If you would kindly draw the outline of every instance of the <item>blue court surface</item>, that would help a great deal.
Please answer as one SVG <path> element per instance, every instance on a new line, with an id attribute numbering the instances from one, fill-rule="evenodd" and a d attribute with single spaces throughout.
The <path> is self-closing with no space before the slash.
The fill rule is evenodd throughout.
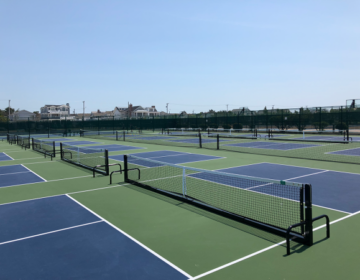
<path id="1" fill-rule="evenodd" d="M 62 135 L 60 134 L 56 134 L 58 135 L 54 134 L 49 134 L 51 135 L 45 134 L 31 134 L 30 138 L 49 138 L 50 135 L 50 139 L 52 137 L 58 137 Z"/>
<path id="2" fill-rule="evenodd" d="M 110 144 L 112 145 L 100 145 L 83 147 L 71 146 L 66 146 L 65 148 L 68 150 L 70 150 L 78 152 L 85 154 L 97 153 L 102 152 L 106 149 L 110 152 L 127 150 L 140 149 L 145 149 L 141 147 L 126 146 L 124 145 Z"/>
<path id="3" fill-rule="evenodd" d="M 341 155 L 352 156 L 360 156 L 360 148 L 356 148 L 352 149 L 347 149 L 339 151 L 332 152 L 326 153 L 329 154 Z"/>
<path id="4" fill-rule="evenodd" d="M 141 243 L 115 227 L 106 221 L 90 212 L 68 196 L 63 195 L 52 197 L 0 205 L 0 223 L 6 230 L 0 231 L 0 251 L 1 279 L 140 279 L 181 280 L 189 278 L 187 274 L 169 262 L 161 258 Z"/>
<path id="5" fill-rule="evenodd" d="M 7 155 L 7 154 L 3 152 L 1 153 L 0 154 L 0 161 L 6 161 L 13 160 L 13 158 Z"/>
<path id="6" fill-rule="evenodd" d="M 217 171 L 254 177 L 260 177 L 260 173 L 262 178 L 302 183 L 312 184 L 312 192 L 313 204 L 315 205 L 349 213 L 354 213 L 360 210 L 360 174 L 349 173 L 326 170 L 267 163 L 249 165 L 217 170 Z M 240 187 L 227 178 L 227 180 L 218 176 L 209 177 L 208 173 L 198 173 L 190 176 L 235 187 Z M 244 184 L 241 187 L 246 189 L 251 186 L 251 191 L 266 193 L 266 185 L 259 183 L 259 186 Z"/>
<path id="7" fill-rule="evenodd" d="M 266 149 L 281 150 L 285 151 L 298 149 L 315 147 L 321 145 L 307 144 L 292 143 L 288 143 L 268 142 L 270 141 L 264 142 L 259 141 L 255 142 L 249 142 L 243 143 L 227 144 L 223 146 L 231 146 L 238 147 L 251 148 Z"/>
<path id="8" fill-rule="evenodd" d="M 89 148 L 102 149 L 106 149 L 110 152 L 119 151 L 127 150 L 142 149 L 146 149 L 142 147 L 138 147 L 123 145 L 114 144 L 110 144 L 108 145 L 98 145 L 89 147 Z"/>
<path id="9" fill-rule="evenodd" d="M 227 133 L 211 133 L 209 134 L 203 134 L 204 136 L 209 135 L 212 137 L 216 137 L 217 134 L 219 134 L 220 138 L 221 136 L 228 137 L 234 137 L 232 138 L 241 137 L 249 137 L 247 138 L 255 137 L 254 134 L 241 134 L 231 133 L 233 134 Z"/>
<path id="10" fill-rule="evenodd" d="M 0 187 L 6 187 L 19 185 L 35 183 L 47 181 L 38 175 L 33 172 L 29 169 L 22 165 L 10 165 L 8 166 L 0 166 Z"/>
<path id="11" fill-rule="evenodd" d="M 41 139 L 41 140 L 52 141 L 58 142 L 56 141 L 62 142 L 67 141 L 71 141 L 74 139 L 62 138 L 49 138 L 45 139 Z"/>
<path id="12" fill-rule="evenodd" d="M 131 135 L 125 135 L 125 139 L 128 138 L 132 138 L 142 140 L 154 140 L 154 141 L 158 140 L 173 139 L 173 137 L 169 136 L 147 136 Z"/>
<path id="13" fill-rule="evenodd" d="M 138 157 L 160 161 L 165 163 L 176 164 L 190 163 L 195 162 L 209 160 L 221 159 L 222 157 L 203 155 L 198 154 L 188 153 L 169 151 L 159 151 L 140 153 L 132 154 Z M 150 162 L 142 161 L 137 160 L 137 164 L 148 167 L 155 166 L 159 164 Z M 123 155 L 117 155 L 113 156 L 109 156 L 109 158 L 114 160 L 123 161 Z"/>
<path id="14" fill-rule="evenodd" d="M 339 142 L 344 141 L 348 141 L 342 136 L 305 136 L 305 138 L 302 137 L 296 138 L 293 139 L 300 140 L 306 140 L 323 141 L 337 141 Z M 350 140 L 355 142 L 360 141 L 360 137 L 351 137 Z"/>
<path id="15" fill-rule="evenodd" d="M 72 145 L 82 145 L 95 144 L 99 144 L 99 142 L 87 141 L 70 141 L 68 142 L 62 142 L 63 144 Z M 60 144 L 58 141 L 56 144 L 55 142 L 55 146 L 60 146 Z"/>
<path id="16" fill-rule="evenodd" d="M 171 140 L 170 142 L 187 143 L 194 143 L 198 144 L 199 142 L 199 138 L 190 138 L 192 139 L 187 139 Z M 217 141 L 217 139 L 213 138 L 215 139 L 206 139 L 202 138 L 201 140 L 203 144 L 208 143 L 216 143 Z M 218 140 L 221 142 L 228 141 L 232 141 L 230 140 Z"/>

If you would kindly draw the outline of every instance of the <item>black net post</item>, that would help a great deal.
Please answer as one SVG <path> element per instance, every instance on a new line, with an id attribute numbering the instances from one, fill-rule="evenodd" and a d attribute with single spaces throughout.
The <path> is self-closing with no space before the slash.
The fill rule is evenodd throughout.
<path id="1" fill-rule="evenodd" d="M 118 142 L 118 131 L 116 131 L 116 139 Z"/>
<path id="2" fill-rule="evenodd" d="M 128 160 L 127 155 L 122 156 L 124 157 L 124 181 L 127 182 L 128 182 Z"/>
<path id="3" fill-rule="evenodd" d="M 108 151 L 109 150 L 105 149 L 105 172 L 107 176 L 108 176 L 110 172 L 109 171 L 109 162 Z"/>
<path id="4" fill-rule="evenodd" d="M 31 133 L 30 122 L 30 118 L 28 118 L 28 125 L 29 135 L 29 139 L 31 137 Z"/>
<path id="5" fill-rule="evenodd" d="M 53 157 L 57 156 L 56 155 L 56 150 L 55 141 L 52 142 L 53 148 Z"/>
<path id="6" fill-rule="evenodd" d="M 100 135 L 100 118 L 98 115 L 98 123 L 97 121 L 98 127 L 98 135 Z"/>
<path id="7" fill-rule="evenodd" d="M 346 138 L 348 142 L 350 139 L 349 130 L 348 128 L 346 131 Z"/>
<path id="8" fill-rule="evenodd" d="M 123 131 L 123 141 L 126 141 L 125 136 L 126 132 L 125 134 L 125 131 Z"/>
<path id="9" fill-rule="evenodd" d="M 217 134 L 217 150 L 219 150 L 219 145 L 220 147 L 219 143 L 220 139 L 219 141 L 219 134 Z"/>
<path id="10" fill-rule="evenodd" d="M 202 148 L 202 141 L 201 134 L 198 135 L 199 139 L 199 147 Z"/>
<path id="11" fill-rule="evenodd" d="M 34 138 L 30 139 L 32 140 L 31 144 L 32 142 L 32 148 L 34 151 Z"/>
<path id="12" fill-rule="evenodd" d="M 313 245 L 313 234 L 312 207 L 312 188 L 310 184 L 305 184 L 305 227 L 306 241 L 306 245 L 310 246 Z"/>
<path id="13" fill-rule="evenodd" d="M 64 158 L 63 147 L 62 149 L 62 144 L 60 141 L 60 156 L 62 160 Z"/>
<path id="14" fill-rule="evenodd" d="M 304 222 L 305 221 L 304 212 L 305 205 L 304 200 L 304 190 L 305 192 L 304 186 L 299 190 L 300 192 L 300 218 L 301 222 Z M 305 231 L 305 225 L 303 225 L 305 224 L 301 225 L 301 234 L 304 235 Z"/>
<path id="15" fill-rule="evenodd" d="M 340 112 L 340 127 L 338 128 L 342 129 L 343 125 L 343 108 L 341 105 Z"/>

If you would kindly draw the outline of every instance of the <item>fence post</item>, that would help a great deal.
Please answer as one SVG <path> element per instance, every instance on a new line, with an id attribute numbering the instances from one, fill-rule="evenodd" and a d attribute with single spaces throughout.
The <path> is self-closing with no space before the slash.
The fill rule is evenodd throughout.
<path id="1" fill-rule="evenodd" d="M 341 105 L 340 114 L 340 128 L 339 126 L 340 129 L 338 130 L 342 130 L 343 124 L 343 117 L 342 119 L 343 113 L 343 108 Z"/>
<path id="2" fill-rule="evenodd" d="M 98 115 L 98 135 L 100 135 L 100 125 L 99 121 L 100 117 Z"/>

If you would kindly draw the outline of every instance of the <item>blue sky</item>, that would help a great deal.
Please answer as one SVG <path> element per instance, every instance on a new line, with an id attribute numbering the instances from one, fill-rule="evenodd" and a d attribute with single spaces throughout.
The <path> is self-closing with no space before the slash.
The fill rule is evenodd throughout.
<path id="1" fill-rule="evenodd" d="M 82 101 L 86 100 L 86 111 L 101 110 L 111 110 L 116 106 L 127 106 L 128 102 L 134 105 L 154 106 L 163 111 L 168 102 L 170 112 L 222 110 L 246 106 L 253 110 L 262 109 L 266 106 L 280 108 L 307 106 L 345 105 L 345 99 L 360 98 L 360 1 L 214 1 L 208 0 L 156 1 L 98 1 L 86 0 L 36 1 L 0 0 L 0 108 L 6 108 L 10 98 L 12 107 L 34 111 L 46 104 L 59 104 L 70 103 L 71 111 L 82 112 Z"/>

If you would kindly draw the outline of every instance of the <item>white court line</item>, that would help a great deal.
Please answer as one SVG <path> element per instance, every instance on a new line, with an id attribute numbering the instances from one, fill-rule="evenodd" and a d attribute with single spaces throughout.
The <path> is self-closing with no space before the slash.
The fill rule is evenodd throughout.
<path id="1" fill-rule="evenodd" d="M 279 165 L 288 166 L 301 168 L 308 169 L 323 170 L 332 171 L 330 172 L 344 173 L 349 174 L 360 175 L 360 173 L 356 173 L 343 171 L 330 170 L 319 168 L 313 168 L 300 166 L 284 164 L 277 163 L 265 162 L 263 163 L 266 163 L 275 165 Z M 337 164 L 339 163 L 337 162 L 331 162 Z M 354 166 L 352 163 L 351 166 Z"/>
<path id="2" fill-rule="evenodd" d="M 172 263 L 161 256 L 154 251 L 149 248 L 142 243 L 123 231 L 102 217 L 75 199 L 68 195 L 66 195 L 67 197 L 71 199 L 78 204 L 88 211 L 96 216 L 112 227 L 116 230 L 118 231 L 146 250 L 166 263 L 173 268 L 187 277 L 192 278 L 192 276 L 191 276 Z"/>
<path id="3" fill-rule="evenodd" d="M 23 171 L 21 172 L 16 172 L 10 173 L 0 174 L 0 176 L 9 175 L 23 173 L 29 173 L 29 171 Z"/>
<path id="4" fill-rule="evenodd" d="M 87 177 L 91 177 L 94 175 L 88 175 L 86 176 L 74 177 L 68 178 L 58 179 L 46 181 L 46 180 L 41 182 L 27 183 L 14 185 L 10 185 L 5 187 L 0 187 L 0 190 L 3 189 L 11 187 L 26 185 L 36 184 L 41 183 L 46 183 L 59 181 L 66 180 L 81 178 Z M 97 177 L 97 174 L 96 175 Z"/>
<path id="5" fill-rule="evenodd" d="M 48 163 L 59 162 L 61 161 L 57 161 L 56 160 L 52 161 L 46 161 L 38 162 L 24 163 L 28 165 L 29 164 L 35 164 Z"/>
<path id="6" fill-rule="evenodd" d="M 191 280 L 195 280 L 203 277 L 223 269 L 232 265 L 243 261 L 247 259 L 257 255 L 274 248 L 279 246 L 285 243 L 287 241 L 285 240 L 283 241 L 278 243 L 258 251 L 248 255 L 244 257 L 224 265 L 204 273 L 199 275 L 192 278 L 191 279 Z M 329 223 L 332 224 L 333 224 L 353 216 L 360 213 L 360 211 L 347 216 L 346 216 L 332 222 Z M 326 226 L 326 224 L 323 225 L 318 227 L 312 230 L 315 231 L 316 231 Z"/>
<path id="7" fill-rule="evenodd" d="M 4 154 L 13 160 L 15 160 L 13 158 L 4 152 L 2 153 Z"/>
<path id="8" fill-rule="evenodd" d="M 46 182 L 48 181 L 42 177 L 34 172 L 30 169 L 22 164 L 20 165 L 22 166 L 31 172 L 35 175 L 42 179 Z"/>
<path id="9" fill-rule="evenodd" d="M 33 158 L 25 158 L 17 159 L 12 159 L 14 160 L 18 160 L 16 161 L 20 160 L 24 160 L 35 159 L 44 158 L 42 157 L 37 157 Z"/>
<path id="10" fill-rule="evenodd" d="M 12 151 L 5 150 L 8 152 L 16 153 L 17 152 L 27 152 L 27 149 L 26 151 L 22 149 L 22 150 L 19 151 L 19 150 L 14 151 L 16 150 L 10 150 Z M 29 148 L 28 149 L 29 151 L 33 151 Z"/>
<path id="11" fill-rule="evenodd" d="M 310 174 L 300 176 L 287 179 L 283 180 L 285 181 L 294 180 L 296 179 L 310 176 L 324 173 L 329 172 L 328 170 L 324 170 L 322 171 Z"/>
<path id="12" fill-rule="evenodd" d="M 104 222 L 101 220 L 99 221 L 97 221 L 80 225 L 75 226 L 61 229 L 52 231 L 39 234 L 25 237 L 0 243 L 0 246 L 6 244 L 15 242 L 32 238 L 36 237 L 50 234 L 67 230 L 76 228 L 85 226 L 90 225 L 97 223 Z"/>

